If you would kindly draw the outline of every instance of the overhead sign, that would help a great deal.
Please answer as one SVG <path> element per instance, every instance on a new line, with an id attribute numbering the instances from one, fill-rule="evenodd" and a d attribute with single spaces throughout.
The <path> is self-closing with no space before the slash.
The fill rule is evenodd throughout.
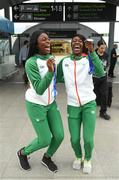
<path id="1" fill-rule="evenodd" d="M 14 22 L 39 22 L 46 21 L 51 22 L 49 21 L 56 22 L 64 22 L 62 21 L 70 22 L 74 21 L 79 22 L 103 22 L 116 21 L 116 5 L 105 3 L 85 3 L 87 2 L 81 3 L 57 3 L 53 2 L 55 3 L 25 3 L 17 5 L 14 5 L 12 8 L 12 18 Z"/>
<path id="2" fill-rule="evenodd" d="M 109 4 L 105 3 L 65 3 L 65 21 L 71 21 L 88 22 L 102 22 L 115 21 L 116 19 L 116 5 Z"/>
<path id="3" fill-rule="evenodd" d="M 92 35 L 92 37 L 100 37 L 105 36 L 109 36 L 109 33 L 100 33 L 102 34 L 95 33 L 91 33 Z"/>
<path id="4" fill-rule="evenodd" d="M 114 5 L 119 5 L 119 0 L 101 0 L 104 1 L 107 3 L 116 4 Z"/>
<path id="5" fill-rule="evenodd" d="M 12 18 L 14 22 L 32 22 L 49 21 L 63 21 L 63 3 L 25 3 L 21 4 L 12 6 L 12 17 L 14 18 Z"/>
<path id="6" fill-rule="evenodd" d="M 63 30 L 57 31 L 58 30 L 52 31 L 48 31 L 47 29 L 47 33 L 48 33 L 50 38 L 71 38 L 76 34 L 76 30 L 72 30 L 68 31 L 69 30 L 65 30 L 61 31 Z"/>

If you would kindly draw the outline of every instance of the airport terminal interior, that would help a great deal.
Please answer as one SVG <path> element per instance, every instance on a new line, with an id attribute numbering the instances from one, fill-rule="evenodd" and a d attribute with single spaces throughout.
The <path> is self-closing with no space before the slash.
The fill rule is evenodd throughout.
<path id="1" fill-rule="evenodd" d="M 119 56 L 119 36 L 118 32 L 119 24 L 119 6 L 118 1 L 113 1 L 107 2 L 110 6 L 113 5 L 117 12 L 113 15 L 116 19 L 111 21 L 99 22 L 79 22 L 79 20 L 63 22 L 47 20 L 49 21 L 30 22 L 26 19 L 19 19 L 20 22 L 13 22 L 11 18 L 8 18 L 8 8 L 5 12 L 5 5 L 11 8 L 11 6 L 16 7 L 21 3 L 26 6 L 27 3 L 34 3 L 31 1 L 26 2 L 20 1 L 7 1 L 3 3 L 0 2 L 0 77 L 0 180 L 48 180 L 52 179 L 61 180 L 119 180 L 119 58 L 118 56 L 114 72 L 115 78 L 107 77 L 108 84 L 111 84 L 112 88 L 112 101 L 107 111 L 112 118 L 109 120 L 105 120 L 99 117 L 99 106 L 97 106 L 96 113 L 96 126 L 94 140 L 94 147 L 92 159 L 92 170 L 91 174 L 83 174 L 82 169 L 78 170 L 74 170 L 72 167 L 72 163 L 75 157 L 70 141 L 70 136 L 68 128 L 67 113 L 67 100 L 65 86 L 63 83 L 58 83 L 56 88 L 58 93 L 56 99 L 58 106 L 60 110 L 64 129 L 64 139 L 61 145 L 53 157 L 53 161 L 57 164 L 59 171 L 56 173 L 49 172 L 46 167 L 42 165 L 41 161 L 46 148 L 40 150 L 35 152 L 29 156 L 29 162 L 32 168 L 31 171 L 24 171 L 20 169 L 16 152 L 22 147 L 31 142 L 31 141 L 36 135 L 26 111 L 25 102 L 25 91 L 29 88 L 29 84 L 26 84 L 23 77 L 24 69 L 20 64 L 19 59 L 19 52 L 25 40 L 29 41 L 32 33 L 36 30 L 43 30 L 49 33 L 51 44 L 52 54 L 54 55 L 56 64 L 57 64 L 66 56 L 72 53 L 71 46 L 71 39 L 74 34 L 79 34 L 94 40 L 94 48 L 96 48 L 97 43 L 101 38 L 107 43 L 106 50 L 109 55 L 114 43 L 118 45 L 116 52 Z M 36 3 L 57 3 L 63 3 L 60 1 L 37 1 L 39 0 L 33 2 Z M 65 1 L 65 3 L 80 3 L 85 1 L 77 1 Z M 103 1 L 92 1 L 92 3 L 106 3 Z M 7 17 L 7 18 L 3 18 L 1 14 L 4 11 Z M 81 139 L 82 148 L 84 146 L 82 137 Z M 69 4 L 63 4 L 63 6 L 70 7 Z M 73 17 L 76 18 L 76 13 L 74 13 Z M 91 3 L 91 1 L 86 1 L 87 3 Z M 22 22 L 26 20 L 27 22 Z M 12 12 L 12 9 L 9 11 Z"/>

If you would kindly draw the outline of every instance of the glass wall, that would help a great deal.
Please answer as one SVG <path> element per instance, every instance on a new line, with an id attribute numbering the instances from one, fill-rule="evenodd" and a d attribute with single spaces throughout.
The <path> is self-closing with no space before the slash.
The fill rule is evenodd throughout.
<path id="1" fill-rule="evenodd" d="M 4 58 L 5 56 L 10 55 L 10 48 L 9 39 L 0 39 L 0 64 L 3 63 L 5 63 Z"/>

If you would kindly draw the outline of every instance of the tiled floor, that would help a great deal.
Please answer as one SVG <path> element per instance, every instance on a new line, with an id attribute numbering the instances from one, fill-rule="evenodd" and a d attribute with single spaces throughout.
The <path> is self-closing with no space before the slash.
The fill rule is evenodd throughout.
<path id="1" fill-rule="evenodd" d="M 0 180 L 23 180 L 44 179 L 73 180 L 78 179 L 82 180 L 91 179 L 95 180 L 96 179 L 104 180 L 119 179 L 119 76 L 118 72 L 119 68 L 117 64 L 116 73 L 117 77 L 114 81 L 113 88 L 113 100 L 112 107 L 108 109 L 108 111 L 112 118 L 109 122 L 99 118 L 98 114 L 99 108 L 97 108 L 97 122 L 95 134 L 95 145 L 92 162 L 93 162 L 93 172 L 89 175 L 85 175 L 80 171 L 74 171 L 72 168 L 72 162 L 74 158 L 74 154 L 70 144 L 70 140 L 69 133 L 67 125 L 66 106 L 66 99 L 65 88 L 63 84 L 58 84 L 57 88 L 59 93 L 57 99 L 60 109 L 62 116 L 65 132 L 65 138 L 63 142 L 58 150 L 54 156 L 54 160 L 57 164 L 59 168 L 59 172 L 55 174 L 50 173 L 41 163 L 41 159 L 45 151 L 44 149 L 32 154 L 29 161 L 32 168 L 31 172 L 25 172 L 20 170 L 17 160 L 16 155 L 16 151 L 21 147 L 25 145 L 31 141 L 35 137 L 35 133 L 27 116 L 25 109 L 25 104 L 24 97 L 25 91 L 27 87 L 23 84 L 22 79 L 22 73 L 17 74 L 15 78 L 11 78 L 5 81 L 0 81 Z"/>

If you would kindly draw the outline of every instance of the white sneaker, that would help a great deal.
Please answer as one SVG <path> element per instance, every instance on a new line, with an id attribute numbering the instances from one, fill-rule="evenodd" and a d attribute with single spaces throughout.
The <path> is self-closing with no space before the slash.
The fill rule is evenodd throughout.
<path id="1" fill-rule="evenodd" d="M 81 168 L 82 160 L 81 158 L 77 158 L 73 163 L 73 169 L 78 170 L 82 169 Z"/>
<path id="2" fill-rule="evenodd" d="M 83 173 L 88 174 L 90 174 L 92 170 L 91 160 L 87 161 L 88 160 L 84 160 L 83 169 Z"/>

